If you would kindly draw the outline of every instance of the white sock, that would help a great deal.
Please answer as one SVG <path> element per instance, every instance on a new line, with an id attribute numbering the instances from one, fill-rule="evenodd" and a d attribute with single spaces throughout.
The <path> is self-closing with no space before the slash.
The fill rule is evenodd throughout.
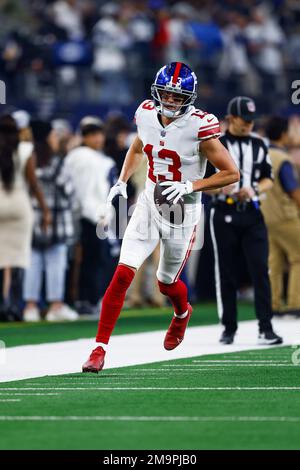
<path id="1" fill-rule="evenodd" d="M 95 348 L 99 347 L 100 345 L 104 350 L 105 352 L 106 350 L 108 345 L 100 342 L 96 342 L 95 344 Z"/>
<path id="2" fill-rule="evenodd" d="M 188 314 L 188 310 L 186 310 L 186 312 L 180 315 L 177 315 L 175 312 L 174 315 L 175 317 L 181 319 L 182 319 L 186 318 Z"/>

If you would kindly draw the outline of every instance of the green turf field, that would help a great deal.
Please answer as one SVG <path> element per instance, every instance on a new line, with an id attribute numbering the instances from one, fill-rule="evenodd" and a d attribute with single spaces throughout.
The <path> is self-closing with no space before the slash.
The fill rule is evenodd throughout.
<path id="1" fill-rule="evenodd" d="M 300 449 L 300 368 L 292 364 L 291 357 L 294 350 L 290 347 L 278 348 L 199 357 L 105 370 L 98 375 L 90 374 L 72 374 L 61 376 L 30 379 L 14 382 L 0 383 L 0 449 L 99 449 L 106 450 L 121 449 L 170 450 L 185 449 Z M 9 347 L 94 337 L 97 321 L 80 321 L 73 323 L 50 324 L 45 322 L 34 324 L 17 323 L 0 325 L 0 337 Z M 123 312 L 114 334 L 121 334 L 166 329 L 170 320 L 170 308 L 160 309 L 128 310 Z M 190 326 L 218 323 L 215 304 L 204 304 L 195 307 Z M 243 303 L 240 307 L 240 320 L 254 319 L 253 307 Z"/>
<path id="2" fill-rule="evenodd" d="M 292 347 L 287 347 L 184 359 L 106 370 L 99 374 L 76 374 L 27 380 L 0 384 L 0 449 L 143 449 L 147 450 L 156 449 L 300 449 L 300 379 L 299 368 L 291 363 Z"/>

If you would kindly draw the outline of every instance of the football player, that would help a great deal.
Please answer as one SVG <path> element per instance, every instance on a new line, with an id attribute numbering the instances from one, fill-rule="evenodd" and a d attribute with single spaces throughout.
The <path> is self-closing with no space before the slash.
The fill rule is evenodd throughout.
<path id="1" fill-rule="evenodd" d="M 99 372 L 103 367 L 107 345 L 122 308 L 126 293 L 138 269 L 160 242 L 160 260 L 157 272 L 157 277 L 160 291 L 169 298 L 174 308 L 174 314 L 164 341 L 164 349 L 171 350 L 177 347 L 182 341 L 193 309 L 188 302 L 186 285 L 178 278 L 189 256 L 194 240 L 196 226 L 200 218 L 201 206 L 201 191 L 211 189 L 219 188 L 239 181 L 239 172 L 227 149 L 219 142 L 220 131 L 218 119 L 212 114 L 196 109 L 193 105 L 197 96 L 197 78 L 193 71 L 186 65 L 180 62 L 173 62 L 159 69 L 151 89 L 152 100 L 145 100 L 138 108 L 135 115 L 138 134 L 128 150 L 118 182 L 111 189 L 107 201 L 112 201 L 118 194 L 127 199 L 126 188 L 127 182 L 139 165 L 142 158 L 148 158 L 148 173 L 145 189 L 139 196 L 136 207 L 125 232 L 121 250 L 119 263 L 112 280 L 103 298 L 95 348 L 87 361 L 83 366 L 83 372 Z M 161 227 L 158 212 L 154 203 L 153 192 L 157 181 L 166 186 L 163 192 L 167 198 L 175 203 L 182 197 L 185 205 L 184 226 L 184 236 L 176 236 L 182 227 L 172 226 L 166 235 Z M 207 159 L 219 170 L 210 178 L 204 178 Z M 151 231 L 151 236 L 144 235 L 147 228 Z"/>

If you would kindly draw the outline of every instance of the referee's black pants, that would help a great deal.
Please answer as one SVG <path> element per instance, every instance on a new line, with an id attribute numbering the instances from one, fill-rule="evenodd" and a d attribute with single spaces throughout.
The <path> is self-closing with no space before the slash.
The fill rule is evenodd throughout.
<path id="1" fill-rule="evenodd" d="M 242 212 L 241 206 L 229 205 L 224 202 L 217 202 L 212 206 L 210 214 L 210 230 L 214 249 L 216 290 L 219 316 L 228 333 L 234 333 L 237 329 L 237 291 L 238 287 L 237 270 L 237 262 L 242 250 L 244 254 L 253 285 L 255 296 L 255 309 L 260 331 L 267 331 L 272 329 L 271 320 L 272 316 L 270 283 L 268 273 L 268 244 L 267 231 L 261 211 L 255 208 L 251 203 L 247 203 Z"/>

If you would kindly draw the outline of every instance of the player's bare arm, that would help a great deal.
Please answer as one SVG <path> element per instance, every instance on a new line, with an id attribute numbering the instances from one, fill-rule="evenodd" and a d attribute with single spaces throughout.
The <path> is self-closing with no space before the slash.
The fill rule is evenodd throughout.
<path id="1" fill-rule="evenodd" d="M 228 151 L 218 139 L 209 139 L 201 142 L 200 149 L 210 163 L 220 171 L 209 177 L 199 180 L 193 182 L 193 191 L 214 190 L 238 182 L 240 179 L 240 174 L 238 169 Z"/>
<path id="2" fill-rule="evenodd" d="M 142 142 L 138 136 L 136 137 L 130 146 L 126 155 L 120 175 L 119 180 L 126 183 L 134 173 L 140 164 L 143 157 L 143 151 L 142 153 L 143 146 Z"/>

